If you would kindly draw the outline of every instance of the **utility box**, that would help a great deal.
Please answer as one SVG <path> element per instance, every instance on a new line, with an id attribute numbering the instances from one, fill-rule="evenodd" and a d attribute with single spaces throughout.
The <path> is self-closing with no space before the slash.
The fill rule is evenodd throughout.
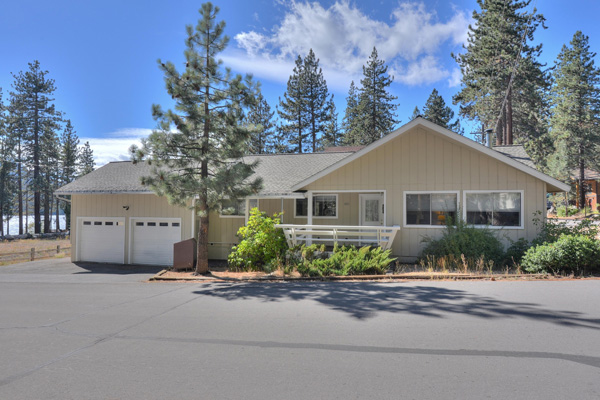
<path id="1" fill-rule="evenodd" d="M 183 270 L 194 269 L 196 262 L 197 257 L 196 247 L 196 240 L 194 238 L 179 242 L 178 242 L 173 245 L 173 270 Z"/>

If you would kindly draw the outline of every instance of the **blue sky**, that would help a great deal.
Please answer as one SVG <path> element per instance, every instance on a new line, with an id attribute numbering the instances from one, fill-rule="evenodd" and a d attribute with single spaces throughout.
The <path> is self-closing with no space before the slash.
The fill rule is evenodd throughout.
<path id="1" fill-rule="evenodd" d="M 57 0 L 51 1 L 22 0 L 5 2 L 0 9 L 0 82 L 6 97 L 13 80 L 11 74 L 27 68 L 27 63 L 37 59 L 56 81 L 55 104 L 73 123 L 81 139 L 90 140 L 99 164 L 112 160 L 127 159 L 127 148 L 155 127 L 150 110 L 153 103 L 169 106 L 171 101 L 165 93 L 163 78 L 156 64 L 158 58 L 182 64 L 186 24 L 196 24 L 201 2 L 184 0 L 172 1 L 109 1 L 97 2 Z M 226 33 L 232 40 L 221 58 L 237 72 L 251 73 L 262 83 L 263 93 L 273 108 L 283 94 L 297 54 L 305 55 L 312 47 L 320 61 L 330 90 L 335 96 L 337 108 L 341 118 L 350 81 L 360 79 L 363 65 L 375 44 L 381 58 L 386 60 L 395 79 L 391 89 L 400 104 L 398 115 L 403 123 L 407 122 L 415 106 L 422 107 L 433 88 L 437 88 L 448 104 L 459 89 L 460 73 L 449 53 L 461 51 L 473 9 L 477 7 L 476 0 L 425 0 L 413 2 L 395 1 L 342 1 L 324 0 L 317 2 L 270 0 L 231 0 L 212 2 L 221 8 L 220 18 L 227 22 Z M 535 40 L 544 44 L 542 60 L 550 66 L 564 43 L 568 43 L 577 29 L 589 36 L 592 51 L 599 51 L 600 39 L 596 20 L 600 12 L 600 2 L 585 0 L 547 0 L 537 2 L 538 10 L 546 16 L 548 30 L 538 30 Z"/>

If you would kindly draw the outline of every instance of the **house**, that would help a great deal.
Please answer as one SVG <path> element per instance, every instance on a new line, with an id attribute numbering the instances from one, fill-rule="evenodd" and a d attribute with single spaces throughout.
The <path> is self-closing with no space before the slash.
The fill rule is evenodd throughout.
<path id="1" fill-rule="evenodd" d="M 585 205 L 593 211 L 598 211 L 600 202 L 600 174 L 598 171 L 585 168 L 584 173 Z M 579 170 L 573 170 L 571 173 L 571 180 L 575 185 L 576 192 L 575 201 L 577 208 L 584 208 L 580 203 L 579 192 Z"/>
<path id="2" fill-rule="evenodd" d="M 413 260 L 421 253 L 423 235 L 434 237 L 441 234 L 447 218 L 460 216 L 471 224 L 498 230 L 504 243 L 521 238 L 533 239 L 538 233 L 532 219 L 537 212 L 545 215 L 547 192 L 568 192 L 569 186 L 535 169 L 521 146 L 507 146 L 491 149 L 418 117 L 370 146 L 318 153 L 247 156 L 246 161 L 260 160 L 255 173 L 264 178 L 264 188 L 258 195 L 226 207 L 234 212 L 225 215 L 214 213 L 210 215 L 209 238 L 209 258 L 224 259 L 237 241 L 236 232 L 247 221 L 249 208 L 256 207 L 270 214 L 283 211 L 282 224 L 287 226 L 288 239 L 324 240 L 330 238 L 362 242 L 365 235 L 373 235 L 392 250 L 392 254 L 406 260 Z M 172 243 L 195 236 L 198 224 L 189 208 L 173 206 L 140 184 L 140 177 L 149 174 L 148 165 L 120 162 L 109 164 L 59 189 L 57 195 L 72 195 L 72 260 L 169 265 L 172 261 Z"/>

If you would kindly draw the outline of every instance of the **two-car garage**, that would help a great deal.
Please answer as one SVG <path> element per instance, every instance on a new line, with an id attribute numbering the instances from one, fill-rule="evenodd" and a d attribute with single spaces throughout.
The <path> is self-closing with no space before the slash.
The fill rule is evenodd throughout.
<path id="1" fill-rule="evenodd" d="M 125 217 L 77 217 L 77 252 L 76 259 L 80 261 L 156 265 L 173 265 L 173 244 L 182 240 L 181 218 Z"/>

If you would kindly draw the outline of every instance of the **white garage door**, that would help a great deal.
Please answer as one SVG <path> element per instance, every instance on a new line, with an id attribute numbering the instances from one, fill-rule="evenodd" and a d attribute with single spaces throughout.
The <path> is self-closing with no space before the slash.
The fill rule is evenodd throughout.
<path id="1" fill-rule="evenodd" d="M 135 264 L 160 265 L 171 266 L 173 263 L 173 244 L 177 242 L 181 241 L 181 220 L 178 218 L 130 218 L 131 240 L 131 250 L 130 263 Z"/>
<path id="2" fill-rule="evenodd" d="M 120 218 L 78 217 L 78 239 L 77 244 L 79 261 L 87 261 L 124 264 L 125 234 L 125 218 Z"/>

